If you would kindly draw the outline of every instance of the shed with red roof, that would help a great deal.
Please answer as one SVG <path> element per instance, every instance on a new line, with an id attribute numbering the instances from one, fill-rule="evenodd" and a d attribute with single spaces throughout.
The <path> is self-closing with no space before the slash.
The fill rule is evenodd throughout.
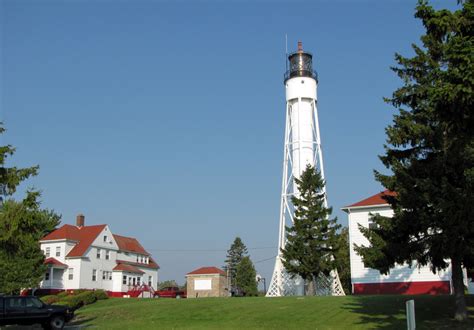
<path id="1" fill-rule="evenodd" d="M 226 274 L 224 271 L 216 267 L 202 267 L 190 272 L 186 275 L 187 289 L 187 298 L 214 297 L 225 297 L 229 296 L 228 281 Z"/>

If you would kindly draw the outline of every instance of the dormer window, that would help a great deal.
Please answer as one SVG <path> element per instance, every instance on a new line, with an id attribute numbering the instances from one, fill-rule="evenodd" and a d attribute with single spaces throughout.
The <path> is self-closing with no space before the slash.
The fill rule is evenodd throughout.
<path id="1" fill-rule="evenodd" d="M 46 247 L 45 252 L 45 257 L 48 258 L 50 257 L 50 249 L 51 251 L 50 247 Z"/>
<path id="2" fill-rule="evenodd" d="M 59 257 L 60 257 L 60 250 L 61 250 L 60 246 L 56 246 L 56 256 Z"/>

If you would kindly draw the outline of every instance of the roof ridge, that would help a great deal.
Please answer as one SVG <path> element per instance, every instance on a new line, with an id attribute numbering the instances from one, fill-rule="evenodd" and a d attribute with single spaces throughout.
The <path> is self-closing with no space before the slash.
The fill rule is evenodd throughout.
<path id="1" fill-rule="evenodd" d="M 343 210 L 346 209 L 353 207 L 366 207 L 380 205 L 389 205 L 389 203 L 382 197 L 388 196 L 392 196 L 396 195 L 396 193 L 387 189 L 385 189 L 385 190 L 370 196 L 355 203 L 349 205 L 342 208 Z"/>

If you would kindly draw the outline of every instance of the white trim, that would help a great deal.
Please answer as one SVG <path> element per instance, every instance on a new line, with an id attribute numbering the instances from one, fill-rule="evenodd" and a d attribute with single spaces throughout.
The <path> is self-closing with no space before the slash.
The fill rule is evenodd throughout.
<path id="1" fill-rule="evenodd" d="M 346 211 L 346 210 L 357 209 L 374 208 L 381 208 L 386 207 L 390 208 L 390 205 L 388 204 L 376 204 L 372 205 L 356 206 L 350 206 L 341 208 L 341 210 Z"/>

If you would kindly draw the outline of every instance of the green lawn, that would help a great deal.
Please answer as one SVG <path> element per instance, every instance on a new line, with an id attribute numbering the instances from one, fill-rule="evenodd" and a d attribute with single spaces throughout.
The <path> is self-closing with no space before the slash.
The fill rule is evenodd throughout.
<path id="1" fill-rule="evenodd" d="M 280 329 L 406 329 L 405 310 L 405 300 L 415 298 L 417 329 L 474 329 L 474 296 L 467 297 L 471 317 L 467 324 L 460 325 L 451 319 L 453 296 L 349 296 L 340 297 L 230 298 L 184 299 L 122 299 L 118 298 L 101 301 L 82 308 L 76 312 L 77 316 L 73 323 L 93 326 L 102 329 L 114 328 L 120 329 Z"/>

